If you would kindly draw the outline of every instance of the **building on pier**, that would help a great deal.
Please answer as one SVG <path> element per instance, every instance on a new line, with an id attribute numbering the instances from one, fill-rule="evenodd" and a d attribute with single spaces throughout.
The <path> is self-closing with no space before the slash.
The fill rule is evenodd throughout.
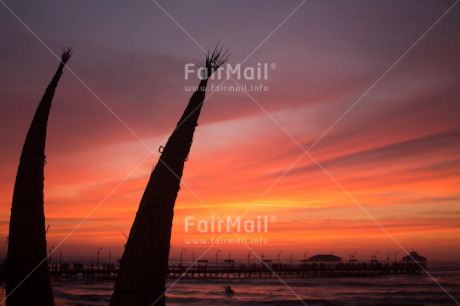
<path id="1" fill-rule="evenodd" d="M 340 263 L 342 262 L 342 258 L 331 254 L 318 254 L 308 258 L 307 262 L 311 263 L 315 263 L 319 264 L 323 263 L 324 264 L 335 264 Z"/>
<path id="2" fill-rule="evenodd" d="M 409 255 L 402 258 L 402 262 L 405 263 L 409 264 L 413 263 L 417 263 L 424 267 L 426 267 L 427 262 L 427 258 L 420 255 L 417 252 L 413 251 L 409 253 Z"/>

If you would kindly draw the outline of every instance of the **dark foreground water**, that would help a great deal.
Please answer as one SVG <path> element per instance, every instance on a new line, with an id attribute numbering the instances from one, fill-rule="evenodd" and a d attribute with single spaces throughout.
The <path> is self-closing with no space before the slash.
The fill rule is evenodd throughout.
<path id="1" fill-rule="evenodd" d="M 321 278 L 297 280 L 260 279 L 244 280 L 231 280 L 227 282 L 222 280 L 181 280 L 176 283 L 172 280 L 168 281 L 167 305 L 171 306 L 184 305 L 282 305 L 370 305 L 422 305 L 426 306 L 437 305 L 460 305 L 460 271 L 438 271 L 431 273 L 434 277 L 452 297 L 451 297 L 427 275 L 393 275 L 373 277 L 335 278 Z M 108 305 L 113 288 L 113 282 L 106 281 L 98 282 L 61 280 L 54 283 L 54 291 L 57 305 L 83 305 L 87 306 L 102 305 Z M 230 284 L 235 291 L 233 296 L 226 295 L 220 285 Z"/>

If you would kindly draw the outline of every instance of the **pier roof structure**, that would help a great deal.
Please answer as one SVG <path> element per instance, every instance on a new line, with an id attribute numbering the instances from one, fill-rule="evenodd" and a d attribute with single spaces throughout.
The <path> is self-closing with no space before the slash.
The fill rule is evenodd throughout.
<path id="1" fill-rule="evenodd" d="M 427 258 L 420 255 L 417 252 L 413 251 L 409 253 L 411 254 L 410 255 L 403 257 L 402 260 L 404 262 L 415 262 L 413 261 L 420 262 L 426 262 L 427 260 Z"/>
<path id="2" fill-rule="evenodd" d="M 342 258 L 331 254 L 317 254 L 319 255 L 315 255 L 309 258 L 308 257 L 308 262 L 323 263 L 334 263 L 341 262 L 342 260 Z"/>

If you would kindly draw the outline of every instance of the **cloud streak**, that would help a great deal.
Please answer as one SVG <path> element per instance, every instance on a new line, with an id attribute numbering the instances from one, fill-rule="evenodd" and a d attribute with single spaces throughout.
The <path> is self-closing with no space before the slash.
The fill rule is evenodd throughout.
<path id="1" fill-rule="evenodd" d="M 406 247 L 425 245 L 424 252 L 435 258 L 456 258 L 460 256 L 458 217 L 460 157 L 460 125 L 458 121 L 460 92 L 458 88 L 460 40 L 457 34 L 460 10 L 455 9 L 312 150 L 311 154 L 355 196 Z M 275 63 L 266 82 L 269 92 L 250 93 L 296 141 L 307 149 L 450 4 L 446 1 L 365 3 L 311 2 L 300 10 L 255 53 L 246 64 Z M 191 95 L 183 88 L 198 82 L 184 79 L 184 64 L 200 62 L 204 55 L 152 4 L 129 4 L 103 2 L 78 4 L 27 1 L 10 5 L 52 48 L 58 50 L 64 45 L 72 45 L 76 50 L 70 67 L 154 150 L 164 144 Z M 66 73 L 56 94 L 49 125 L 45 190 L 47 222 L 51 224 L 49 245 L 55 244 L 150 152 L 74 78 Z M 217 214 L 235 216 L 244 212 L 303 152 L 243 93 L 215 92 L 206 102 L 184 175 L 184 180 Z M 286 248 L 301 252 L 299 245 L 310 245 L 312 251 L 329 251 L 332 246 L 345 252 L 361 241 L 364 248 L 394 247 L 318 167 L 305 156 L 247 215 L 272 214 L 278 219 L 271 232 L 269 249 Z M 14 179 L 25 134 L 37 102 L 56 62 L 5 10 L 0 10 L 0 24 L 5 30 L 1 40 L 0 107 L 0 216 L 0 234 L 6 237 Z M 293 8 L 270 1 L 233 5 L 203 1 L 199 15 L 210 16 L 204 20 L 194 13 L 198 5 L 169 3 L 164 6 L 203 46 L 212 46 L 220 39 L 231 47 L 233 66 L 243 59 Z M 121 253 L 124 238 L 120 231 L 128 232 L 150 172 L 158 157 L 152 155 L 65 245 L 66 251 L 83 255 L 100 243 Z M 209 217 L 211 213 L 184 185 L 177 200 L 173 240 L 174 249 L 183 247 L 183 222 L 186 215 Z"/>

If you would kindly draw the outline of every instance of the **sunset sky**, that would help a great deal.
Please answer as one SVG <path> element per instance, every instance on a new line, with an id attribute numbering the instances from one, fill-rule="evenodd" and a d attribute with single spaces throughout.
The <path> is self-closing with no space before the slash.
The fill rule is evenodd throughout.
<path id="1" fill-rule="evenodd" d="M 217 251 L 242 257 L 251 249 L 273 260 L 282 249 L 284 261 L 292 253 L 298 262 L 307 250 L 310 255 L 332 252 L 347 259 L 353 251 L 361 261 L 378 252 L 380 259 L 414 249 L 431 260 L 459 260 L 460 251 L 460 5 L 452 7 L 455 1 L 250 1 L 146 1 L 133 3 L 125 1 L 0 1 L 0 144 L 0 237 L 6 241 L 15 176 L 24 139 L 36 107 L 59 62 L 51 52 L 58 54 L 63 46 L 72 46 L 74 53 L 57 89 L 49 119 L 45 171 L 45 206 L 48 246 L 58 247 L 68 257 L 95 257 L 98 248 L 102 246 L 102 256 L 120 257 L 131 226 L 150 173 L 159 158 L 158 147 L 165 144 L 191 96 L 185 87 L 199 84 L 195 76 L 185 79 L 185 64 L 204 62 L 203 49 L 213 48 L 219 40 L 231 50 L 230 65 L 241 63 L 242 68 L 268 63 L 268 80 L 238 80 L 239 84 L 262 86 L 269 90 L 260 92 L 208 92 L 195 135 L 175 209 L 171 254 L 174 260 L 184 248 L 184 255 L 213 259 Z M 186 238 L 219 238 L 219 233 L 185 232 L 184 221 L 187 216 L 194 216 L 196 221 L 241 216 L 244 221 L 269 216 L 268 232 L 225 234 L 221 238 L 264 238 L 269 243 L 261 245 L 185 245 Z M 6 244 L 1 242 L 1 258 L 6 257 Z M 212 79 L 208 84 L 217 86 L 221 81 Z M 231 79 L 222 85 L 236 85 Z"/>

